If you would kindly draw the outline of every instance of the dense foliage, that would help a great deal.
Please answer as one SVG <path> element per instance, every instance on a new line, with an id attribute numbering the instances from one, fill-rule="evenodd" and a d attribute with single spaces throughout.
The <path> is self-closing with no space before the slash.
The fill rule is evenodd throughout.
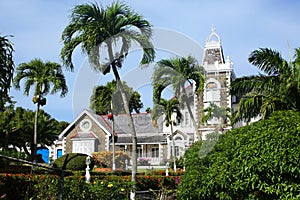
<path id="1" fill-rule="evenodd" d="M 106 176 L 93 174 L 90 184 L 85 182 L 85 177 L 80 175 L 66 176 L 64 179 L 63 190 L 61 190 L 61 177 L 56 175 L 35 175 L 13 174 L 0 174 L 0 196 L 6 196 L 6 199 L 45 199 L 52 200 L 59 199 L 59 195 L 63 195 L 63 199 L 69 200 L 78 199 L 92 199 L 90 200 L 99 199 L 103 200 L 120 199 L 129 199 L 129 195 L 132 183 L 130 182 L 131 176 L 119 176 L 108 174 Z M 175 191 L 180 181 L 180 176 L 169 176 L 167 177 L 163 175 L 153 173 L 148 175 L 138 175 L 136 184 L 138 192 L 148 190 L 155 199 L 159 199 L 158 195 L 175 197 Z"/>
<path id="2" fill-rule="evenodd" d="M 100 115 L 104 115 L 112 112 L 115 114 L 123 114 L 125 113 L 124 106 L 122 100 L 120 91 L 117 86 L 117 82 L 116 81 L 106 82 L 108 83 L 104 86 L 102 85 L 94 87 L 93 93 L 90 99 L 90 108 Z M 127 99 L 129 99 L 129 106 L 130 112 L 136 111 L 134 112 L 139 113 L 141 108 L 143 107 L 143 103 L 141 101 L 141 96 L 138 92 L 133 90 L 133 88 L 129 87 L 123 80 L 123 85 L 126 95 Z M 111 106 L 113 106 L 113 110 L 112 111 Z"/>
<path id="3" fill-rule="evenodd" d="M 11 42 L 7 37 L 8 36 L 0 36 L 0 111 L 3 111 L 5 107 L 5 104 L 10 101 L 9 92 L 11 86 L 11 82 L 13 77 L 14 69 L 13 54 L 12 56 L 14 49 L 13 50 L 13 45 Z"/>
<path id="4" fill-rule="evenodd" d="M 300 110 L 300 48 L 296 48 L 293 56 L 291 56 L 290 61 L 285 60 L 282 56 L 280 52 L 267 48 L 260 48 L 260 49 L 253 51 L 248 58 L 249 62 L 258 68 L 263 73 L 253 76 L 247 76 L 235 79 L 231 84 L 230 94 L 241 97 L 233 122 L 236 122 L 240 120 L 249 121 L 254 117 L 259 115 L 263 118 L 268 118 L 273 111 L 284 110 Z"/>
<path id="5" fill-rule="evenodd" d="M 87 166 L 86 165 L 86 159 L 88 156 L 89 155 L 78 153 L 68 153 L 70 154 L 65 154 L 59 158 L 54 161 L 53 166 L 54 167 L 60 168 L 66 170 L 85 170 Z M 93 159 L 91 159 L 91 164 L 89 165 L 90 169 L 93 169 L 94 163 Z"/>
<path id="6" fill-rule="evenodd" d="M 197 143 L 188 150 L 186 154 L 187 171 L 183 177 L 178 190 L 178 195 L 180 199 L 300 199 L 300 169 L 299 165 L 300 149 L 300 122 L 300 113 L 292 111 L 281 111 L 274 112 L 268 120 L 263 120 L 241 128 L 235 129 L 221 136 L 211 153 L 204 157 L 198 155 L 202 146 L 201 143 Z"/>
<path id="7" fill-rule="evenodd" d="M 13 148 L 18 148 L 25 152 L 28 157 L 32 156 L 31 155 L 30 149 L 33 145 L 34 121 L 35 112 L 19 107 L 15 109 L 7 109 L 3 112 L 0 112 L 0 147 L 7 150 L 9 146 Z M 59 122 L 51 117 L 51 116 L 42 110 L 40 109 L 38 119 L 38 135 L 37 142 L 42 145 L 51 145 L 55 140 L 61 132 L 68 124 L 67 122 Z"/>

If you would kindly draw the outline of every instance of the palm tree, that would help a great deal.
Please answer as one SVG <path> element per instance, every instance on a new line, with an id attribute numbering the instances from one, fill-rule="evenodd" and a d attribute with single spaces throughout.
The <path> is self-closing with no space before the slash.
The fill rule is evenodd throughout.
<path id="1" fill-rule="evenodd" d="M 125 113 L 123 103 L 121 97 L 120 92 L 117 87 L 117 82 L 113 80 L 114 81 L 108 82 L 107 82 L 105 86 L 102 85 L 94 87 L 94 89 L 92 95 L 90 99 L 90 108 L 96 112 L 97 114 L 102 115 L 109 114 L 107 113 L 111 112 L 110 106 L 112 100 L 113 102 L 114 106 L 114 113 L 123 114 Z M 136 111 L 134 112 L 139 113 L 141 108 L 143 107 L 143 103 L 142 103 L 140 98 L 141 98 L 140 94 L 132 88 L 127 85 L 125 81 L 123 81 L 122 84 L 124 88 L 126 95 L 126 96 L 129 100 L 129 104 L 130 112 Z"/>
<path id="2" fill-rule="evenodd" d="M 5 103 L 9 101 L 10 101 L 10 99 L 8 95 L 8 93 L 10 89 L 14 71 L 14 63 L 12 58 L 12 54 L 14 50 L 13 47 L 12 43 L 7 39 L 7 36 L 0 36 L 0 111 L 4 111 Z"/>
<path id="3" fill-rule="evenodd" d="M 233 95 L 240 96 L 241 100 L 238 105 L 238 108 L 234 120 L 234 122 L 241 120 L 248 122 L 253 118 L 260 115 L 263 118 L 268 118 L 273 111 L 280 110 L 290 110 L 288 109 L 300 110 L 300 48 L 295 49 L 294 59 L 289 62 L 282 58 L 281 54 L 274 50 L 267 48 L 260 48 L 260 49 L 253 51 L 248 58 L 249 62 L 254 65 L 264 73 L 256 76 L 249 76 L 236 79 L 232 82 L 230 92 Z"/>
<path id="4" fill-rule="evenodd" d="M 153 123 L 156 127 L 157 121 L 161 116 L 164 116 L 164 120 L 167 127 L 170 126 L 171 131 L 170 134 L 170 139 L 172 139 L 172 145 L 173 145 L 172 149 L 172 153 L 171 157 L 173 158 L 174 168 L 175 173 L 176 171 L 176 166 L 175 147 L 173 125 L 180 122 L 182 119 L 182 114 L 181 114 L 179 106 L 180 104 L 179 100 L 175 97 L 170 100 L 169 101 L 162 98 L 155 104 L 153 109 L 151 113 L 153 122 Z M 176 120 L 175 122 L 172 118 L 172 116 L 175 112 L 176 116 Z"/>
<path id="5" fill-rule="evenodd" d="M 203 111 L 204 114 L 202 119 L 202 123 L 207 123 L 208 120 L 215 118 L 218 120 L 218 125 L 217 127 L 218 131 L 223 132 L 224 128 L 224 124 L 227 124 L 227 119 L 231 119 L 231 112 L 230 108 L 220 107 L 212 102 L 211 101 L 209 107 L 205 108 Z"/>
<path id="6" fill-rule="evenodd" d="M 62 38 L 64 46 L 61 52 L 61 56 L 64 64 L 68 68 L 72 70 L 73 69 L 72 58 L 72 53 L 77 46 L 81 45 L 83 53 L 88 55 L 90 63 L 94 69 L 98 70 L 105 75 L 112 70 L 119 87 L 124 105 L 124 108 L 130 119 L 129 125 L 131 130 L 133 150 L 132 163 L 132 182 L 136 181 L 137 164 L 136 145 L 136 134 L 128 103 L 118 71 L 122 66 L 123 61 L 127 55 L 133 42 L 140 45 L 143 51 L 143 56 L 140 64 L 145 64 L 154 60 L 155 53 L 150 38 L 152 34 L 152 31 L 150 23 L 137 13 L 133 12 L 129 7 L 124 4 L 116 2 L 104 9 L 104 8 L 96 3 L 86 4 L 75 6 L 72 12 L 69 25 L 63 30 Z M 100 63 L 100 55 L 107 55 L 108 59 L 102 58 Z M 135 193 L 132 193 L 132 198 L 135 198 Z"/>
<path id="7" fill-rule="evenodd" d="M 181 58 L 177 57 L 169 59 L 164 59 L 157 62 L 158 66 L 155 70 L 153 77 L 152 77 L 154 85 L 153 94 L 153 98 L 154 102 L 158 102 L 160 100 L 162 92 L 165 88 L 171 85 L 172 86 L 176 96 L 180 97 L 180 100 L 183 106 L 186 105 L 187 108 L 194 127 L 198 137 L 200 138 L 198 131 L 198 127 L 193 115 L 190 103 L 193 99 L 193 95 L 189 97 L 186 91 L 186 83 L 192 84 L 194 80 L 196 88 L 195 89 L 197 95 L 199 95 L 201 90 L 203 89 L 204 79 L 203 73 L 203 69 L 197 63 L 196 59 L 190 56 Z"/>
<path id="8" fill-rule="evenodd" d="M 33 103 L 37 105 L 37 108 L 35 113 L 34 128 L 34 136 L 33 161 L 36 162 L 37 135 L 37 131 L 38 115 L 40 106 L 44 106 L 46 104 L 46 100 L 45 96 L 50 93 L 52 94 L 56 93 L 60 91 L 60 96 L 63 97 L 67 94 L 68 90 L 65 78 L 63 74 L 61 65 L 53 62 L 48 62 L 44 63 L 41 59 L 34 59 L 28 63 L 22 63 L 17 67 L 16 72 L 16 76 L 14 79 L 14 84 L 16 89 L 20 89 L 20 84 L 23 79 L 24 81 L 24 95 L 29 95 L 31 88 L 34 88 L 34 95 L 32 99 Z"/>

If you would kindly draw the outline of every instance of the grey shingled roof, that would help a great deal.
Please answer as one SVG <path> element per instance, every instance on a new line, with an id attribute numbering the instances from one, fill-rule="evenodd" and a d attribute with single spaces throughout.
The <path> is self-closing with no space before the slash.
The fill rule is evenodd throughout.
<path id="1" fill-rule="evenodd" d="M 132 116 L 137 136 L 140 136 L 145 134 L 149 135 L 150 134 L 157 133 L 155 134 L 161 133 L 163 132 L 162 128 L 163 128 L 162 124 L 162 120 L 158 121 L 158 126 L 154 127 L 152 123 L 151 114 L 149 113 L 141 113 L 137 114 L 132 114 Z M 129 134 L 130 132 L 129 123 L 130 117 L 124 114 L 120 114 L 122 115 L 114 115 L 114 127 L 115 131 L 118 135 L 119 136 L 122 134 Z M 112 122 L 111 119 L 110 121 L 106 115 L 104 116 L 100 116 L 100 117 L 103 122 L 99 123 L 107 123 L 109 126 L 111 131 Z"/>
<path id="2" fill-rule="evenodd" d="M 162 134 L 159 134 L 155 135 L 150 135 L 138 136 L 137 139 L 137 143 L 139 144 L 148 143 L 146 144 L 155 143 L 166 143 L 166 136 Z M 132 143 L 131 135 L 129 134 L 123 134 L 118 137 L 116 141 L 116 144 L 125 144 Z"/>

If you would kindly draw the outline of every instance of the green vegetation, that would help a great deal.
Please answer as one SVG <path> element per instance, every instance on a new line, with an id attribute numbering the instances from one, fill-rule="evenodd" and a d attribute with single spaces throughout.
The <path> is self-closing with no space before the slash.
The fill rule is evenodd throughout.
<path id="1" fill-rule="evenodd" d="M 6 103 L 11 103 L 11 98 L 9 97 L 9 93 L 13 77 L 14 69 L 13 55 L 12 55 L 14 50 L 13 45 L 7 38 L 7 36 L 0 36 L 0 111 L 4 111 L 5 109 Z"/>
<path id="2" fill-rule="evenodd" d="M 78 199 L 85 199 L 90 200 L 99 199 L 103 200 L 120 199 L 128 199 L 132 184 L 130 180 L 131 176 L 118 176 L 111 174 L 101 175 L 93 174 L 90 183 L 85 183 L 85 177 L 77 175 L 67 176 L 64 179 L 64 184 L 63 199 L 69 200 Z M 60 193 L 60 177 L 56 175 L 36 175 L 14 174 L 0 174 L 0 195 L 6 194 L 6 199 L 26 199 L 26 196 L 33 199 L 59 199 Z M 180 176 L 175 175 L 171 175 L 167 177 L 163 174 L 151 172 L 153 174 L 139 175 L 137 177 L 136 188 L 140 191 L 149 190 L 153 192 L 152 196 L 156 199 L 162 195 L 166 197 L 172 195 L 175 197 L 175 191 L 180 181 Z"/>
<path id="3" fill-rule="evenodd" d="M 34 95 L 32 100 L 37 106 L 34 118 L 34 127 L 33 148 L 32 147 L 33 154 L 33 161 L 36 161 L 37 139 L 38 135 L 37 136 L 38 126 L 38 115 L 40 107 L 46 105 L 46 100 L 45 96 L 50 93 L 53 94 L 60 91 L 60 96 L 63 97 L 67 94 L 68 90 L 65 78 L 62 71 L 62 67 L 58 64 L 53 62 L 48 62 L 44 63 L 39 59 L 34 59 L 28 63 L 21 63 L 18 67 L 16 71 L 16 76 L 13 81 L 16 89 L 20 89 L 20 83 L 25 80 L 24 87 L 25 85 L 24 91 L 24 95 L 29 95 L 31 88 L 34 88 Z"/>
<path id="4" fill-rule="evenodd" d="M 179 106 L 180 104 L 177 98 L 173 98 L 169 101 L 162 98 L 160 98 L 158 102 L 154 105 L 153 111 L 151 113 L 152 121 L 153 119 L 153 123 L 156 127 L 157 124 L 157 120 L 162 116 L 164 116 L 164 120 L 167 127 L 171 126 L 170 127 L 170 138 L 172 141 L 172 149 L 173 147 L 171 158 L 173 161 L 174 169 L 176 172 L 176 159 L 174 154 L 175 150 L 175 145 L 173 132 L 174 133 L 173 129 L 173 125 L 180 122 L 182 119 L 182 114 Z M 172 116 L 175 112 L 176 116 L 176 121 L 172 120 Z"/>
<path id="5" fill-rule="evenodd" d="M 134 127 L 133 120 L 130 114 L 129 104 L 126 95 L 118 70 L 122 67 L 123 62 L 130 50 L 130 46 L 134 43 L 138 45 L 142 48 L 143 54 L 141 64 L 146 64 L 153 61 L 155 56 L 155 52 L 152 44 L 150 40 L 152 33 L 151 24 L 139 14 L 135 12 L 129 7 L 122 3 L 115 2 L 105 8 L 95 3 L 78 5 L 73 8 L 69 24 L 65 28 L 62 35 L 64 46 L 61 51 L 61 57 L 65 66 L 70 69 L 73 69 L 72 58 L 72 54 L 76 47 L 81 45 L 83 53 L 88 55 L 90 64 L 97 70 L 103 73 L 104 75 L 108 73 L 112 70 L 120 90 L 125 112 L 130 117 L 129 124 L 130 132 L 132 135 L 132 167 L 132 181 L 135 182 L 137 169 L 137 155 L 136 151 L 137 147 L 136 134 Z M 107 53 L 108 57 L 100 58 L 101 51 Z"/>
<path id="6" fill-rule="evenodd" d="M 273 113 L 268 120 L 262 120 L 247 126 L 232 130 L 222 135 L 214 147 L 211 153 L 204 157 L 198 156 L 202 146 L 200 142 L 195 144 L 186 152 L 187 171 L 182 178 L 178 191 L 178 195 L 180 199 L 300 199 L 300 170 L 299 166 L 300 148 L 299 144 L 300 140 L 299 133 L 300 135 L 300 113 L 292 111 L 279 111 Z"/>
<path id="7" fill-rule="evenodd" d="M 152 78 L 154 87 L 153 88 L 153 102 L 157 103 L 161 100 L 162 93 L 168 86 L 172 86 L 176 97 L 178 98 L 181 105 L 181 107 L 186 107 L 188 111 L 194 127 L 198 137 L 201 138 L 198 132 L 197 124 L 195 120 L 195 116 L 193 115 L 192 108 L 193 104 L 192 104 L 194 96 L 187 93 L 186 88 L 186 83 L 195 84 L 195 89 L 197 96 L 203 88 L 203 86 L 205 79 L 203 73 L 203 68 L 199 66 L 196 59 L 190 56 L 181 58 L 177 57 L 169 59 L 163 59 L 157 62 L 157 67 L 156 67 Z"/>
<path id="8" fill-rule="evenodd" d="M 300 48 L 295 49 L 294 60 L 288 61 L 284 60 L 279 52 L 268 48 L 262 48 L 252 52 L 249 57 L 249 62 L 254 65 L 264 73 L 254 76 L 248 76 L 235 79 L 231 84 L 231 94 L 242 97 L 238 105 L 238 108 L 233 123 L 242 120 L 249 122 L 254 117 L 260 115 L 264 118 L 268 118 L 272 112 L 279 110 L 296 110 L 300 111 Z"/>
<path id="9" fill-rule="evenodd" d="M 125 113 L 123 104 L 120 92 L 118 88 L 117 87 L 117 83 L 116 81 L 106 82 L 108 83 L 104 86 L 102 85 L 94 87 L 93 93 L 90 100 L 90 108 L 100 115 L 104 115 L 112 112 L 115 114 L 123 114 Z M 122 84 L 123 84 L 127 99 L 129 99 L 129 104 L 130 112 L 133 112 L 133 110 L 137 113 L 139 113 L 141 108 L 143 107 L 143 103 L 141 101 L 141 96 L 138 92 L 133 90 L 133 88 L 129 87 L 124 80 Z M 113 104 L 113 111 L 111 111 L 111 101 Z"/>
<path id="10" fill-rule="evenodd" d="M 60 168 L 64 170 L 72 170 L 74 171 L 85 170 L 87 166 L 86 165 L 86 159 L 88 156 L 89 155 L 78 153 L 68 153 L 70 154 L 65 154 L 59 158 L 54 161 L 53 166 L 53 167 L 58 168 Z M 93 169 L 94 165 L 94 162 L 92 158 L 91 160 L 91 164 L 89 165 L 90 169 Z"/>
<path id="11" fill-rule="evenodd" d="M 30 149 L 32 149 L 34 144 L 33 143 L 34 121 L 35 112 L 21 108 L 22 107 L 17 107 L 16 109 L 8 108 L 4 111 L 0 113 L 0 145 L 5 151 L 9 151 L 9 147 L 11 144 L 11 148 L 16 148 L 22 151 L 26 154 L 26 157 L 31 159 L 32 155 Z M 59 122 L 51 117 L 51 116 L 42 110 L 40 109 L 37 121 L 39 125 L 38 128 L 39 136 L 37 139 L 37 141 L 41 146 L 48 145 L 50 146 L 56 140 L 58 136 L 61 132 L 68 124 L 67 122 Z"/>

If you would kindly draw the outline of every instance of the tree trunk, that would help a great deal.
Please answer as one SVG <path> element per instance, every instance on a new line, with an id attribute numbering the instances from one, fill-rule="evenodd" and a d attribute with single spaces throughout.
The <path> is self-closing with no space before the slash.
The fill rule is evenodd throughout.
<path id="1" fill-rule="evenodd" d="M 197 135 L 199 140 L 202 140 L 202 135 L 200 135 L 198 128 L 198 126 L 194 118 L 194 116 L 191 109 L 190 105 L 188 101 L 186 101 L 186 104 L 188 112 L 190 116 L 192 122 L 195 129 L 196 135 Z M 185 88 L 183 86 L 183 96 L 186 100 L 188 98 L 187 95 Z M 194 102 L 194 107 L 196 106 L 195 103 L 197 102 Z"/>
<path id="2" fill-rule="evenodd" d="M 32 154 L 33 158 L 33 162 L 36 163 L 37 159 L 36 150 L 37 152 L 37 134 L 38 118 L 38 114 L 40 105 L 38 101 L 37 103 L 37 107 L 35 115 L 34 128 L 34 135 L 33 146 L 33 150 Z"/>
<path id="3" fill-rule="evenodd" d="M 174 122 L 171 122 L 170 126 L 171 130 L 172 144 L 172 148 L 173 146 L 172 150 L 173 148 L 172 153 L 174 155 L 170 155 L 173 157 L 173 163 L 174 171 L 175 173 L 177 168 L 176 165 L 176 161 L 175 148 L 175 144 L 173 132 L 173 124 L 172 123 Z"/>
<path id="4" fill-rule="evenodd" d="M 113 153 L 112 158 L 112 171 L 114 174 L 116 169 L 115 160 L 115 142 L 114 127 L 114 115 L 112 118 L 112 141 L 113 145 L 112 149 Z"/>
<path id="5" fill-rule="evenodd" d="M 136 182 L 137 164 L 137 141 L 136 132 L 134 126 L 133 119 L 131 115 L 129 107 L 129 103 L 126 96 L 123 85 L 120 78 L 119 74 L 117 70 L 117 66 L 115 64 L 111 43 L 108 42 L 107 44 L 110 62 L 111 62 L 111 66 L 116 80 L 120 90 L 121 96 L 123 101 L 124 109 L 127 116 L 128 114 L 129 120 L 129 121 L 128 125 L 131 132 L 132 142 L 132 175 L 131 182 L 135 183 Z M 135 186 L 133 183 L 133 186 L 130 197 L 131 200 L 134 200 L 136 195 L 135 194 Z"/>

